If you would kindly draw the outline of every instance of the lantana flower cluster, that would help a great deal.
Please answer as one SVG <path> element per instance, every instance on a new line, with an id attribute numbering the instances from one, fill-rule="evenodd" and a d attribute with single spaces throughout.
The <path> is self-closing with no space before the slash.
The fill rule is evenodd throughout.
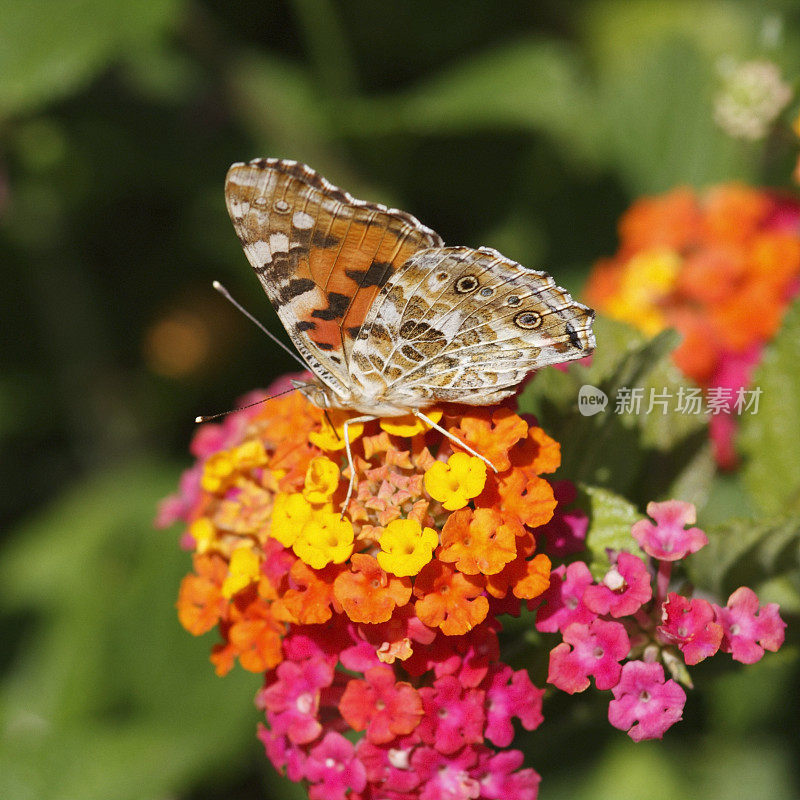
<path id="1" fill-rule="evenodd" d="M 581 549 L 587 526 L 585 514 L 568 508 L 575 495 L 571 484 L 546 479 L 560 464 L 560 446 L 539 427 L 506 407 L 474 408 L 449 404 L 426 412 L 435 422 L 491 462 L 498 472 L 411 416 L 348 426 L 356 474 L 355 493 L 342 513 L 349 477 L 343 437 L 346 412 L 323 413 L 297 392 L 227 416 L 223 423 L 201 425 L 191 447 L 198 463 L 183 476 L 180 493 L 162 504 L 160 524 L 182 520 L 189 526 L 182 543 L 194 552 L 194 570 L 182 583 L 178 603 L 179 621 L 194 635 L 217 629 L 221 637 L 210 658 L 222 676 L 238 661 L 244 669 L 266 674 L 257 702 L 267 718 L 259 733 L 272 764 L 292 779 L 306 783 L 312 800 L 503 798 L 534 800 L 540 778 L 532 768 L 522 768 L 522 753 L 506 749 L 514 737 L 514 720 L 530 731 L 540 725 L 542 693 L 525 670 L 514 670 L 499 659 L 499 617 L 534 605 L 550 585 L 551 561 L 537 545 L 559 556 Z"/>
<path id="2" fill-rule="evenodd" d="M 634 325 L 650 336 L 672 326 L 684 336 L 672 357 L 679 368 L 702 388 L 729 400 L 732 412 L 739 392 L 749 385 L 765 344 L 776 334 L 788 305 L 800 290 L 800 205 L 791 198 L 738 184 L 722 184 L 700 193 L 686 186 L 658 196 L 639 199 L 622 217 L 619 226 L 620 245 L 616 256 L 596 263 L 585 290 L 585 300 L 599 310 Z M 710 418 L 710 431 L 718 464 L 727 468 L 737 465 L 733 439 L 736 427 L 736 414 L 724 412 L 724 402 Z"/>
<path id="3" fill-rule="evenodd" d="M 611 568 L 596 582 L 583 560 L 553 569 L 553 580 L 538 610 L 536 625 L 540 632 L 560 633 L 562 640 L 550 653 L 548 682 L 569 694 L 585 691 L 593 677 L 596 689 L 612 691 L 608 717 L 611 725 L 627 732 L 634 741 L 659 737 L 680 718 L 687 697 L 679 682 L 691 686 L 687 668 L 718 652 L 729 653 L 733 659 L 748 664 L 758 661 L 766 650 L 776 651 L 783 643 L 785 626 L 774 603 L 760 607 L 756 593 L 744 586 L 733 592 L 724 607 L 699 597 L 685 596 L 671 589 L 673 565 L 708 544 L 705 532 L 694 526 L 696 509 L 691 504 L 673 500 L 647 505 L 650 518 L 633 524 L 631 550 L 613 553 Z"/>

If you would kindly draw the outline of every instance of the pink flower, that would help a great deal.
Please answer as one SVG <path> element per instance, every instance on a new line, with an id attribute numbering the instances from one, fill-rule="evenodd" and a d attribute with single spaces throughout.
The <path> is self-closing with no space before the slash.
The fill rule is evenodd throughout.
<path id="1" fill-rule="evenodd" d="M 519 717 L 525 730 L 533 730 L 543 722 L 542 705 L 543 689 L 538 689 L 531 681 L 527 671 L 521 670 L 514 672 L 510 666 L 502 665 L 494 667 L 486 694 L 486 725 L 485 736 L 499 747 L 507 747 L 514 739 L 514 730 L 511 720 L 514 716 Z"/>
<path id="2" fill-rule="evenodd" d="M 537 611 L 536 628 L 542 632 L 564 631 L 572 623 L 589 624 L 597 615 L 586 606 L 583 600 L 585 590 L 594 581 L 585 562 L 577 561 L 567 566 L 562 565 L 551 572 L 551 584 L 542 597 L 543 602 Z"/>
<path id="3" fill-rule="evenodd" d="M 606 574 L 601 583 L 587 587 L 582 600 L 590 610 L 599 615 L 609 614 L 616 618 L 627 616 L 633 614 L 652 597 L 651 577 L 641 559 L 626 552 L 620 552 L 616 562 Z"/>
<path id="4" fill-rule="evenodd" d="M 730 595 L 726 608 L 715 606 L 716 618 L 723 628 L 723 635 L 720 649 L 731 654 L 734 659 L 746 664 L 751 664 L 760 660 L 766 650 L 777 651 L 784 642 L 784 631 L 786 624 L 779 616 L 779 606 L 774 603 L 767 604 L 760 609 L 757 595 L 748 587 L 741 587 Z"/>
<path id="5" fill-rule="evenodd" d="M 452 656 L 437 659 L 434 665 L 434 672 L 437 678 L 449 674 L 456 675 L 463 686 L 469 688 L 475 688 L 482 682 L 488 672 L 490 664 L 499 660 L 499 644 L 497 635 L 488 624 L 482 623 L 463 636 L 439 637 L 447 640 L 447 644 L 453 648 Z"/>
<path id="6" fill-rule="evenodd" d="M 755 367 L 761 359 L 763 347 L 762 343 L 755 343 L 743 352 L 727 351 L 720 353 L 718 364 L 710 380 L 710 385 L 728 390 L 732 406 L 736 402 L 737 392 L 750 384 Z M 736 466 L 738 460 L 734 446 L 734 437 L 738 426 L 737 417 L 730 412 L 711 415 L 709 422 L 709 432 L 717 461 L 723 468 L 731 469 Z"/>
<path id="7" fill-rule="evenodd" d="M 428 747 L 417 747 L 412 756 L 412 766 L 419 774 L 424 785 L 419 795 L 419 800 L 473 800 L 480 795 L 480 784 L 470 773 L 470 769 L 477 760 L 476 752 L 470 747 L 464 747 L 456 754 L 446 755 L 439 750 Z"/>
<path id="8" fill-rule="evenodd" d="M 506 751 L 494 754 L 488 748 L 481 759 L 479 768 L 473 770 L 473 775 L 483 773 L 480 779 L 481 797 L 491 800 L 536 800 L 541 777 L 532 769 L 525 769 L 514 772 L 523 764 L 523 753 L 517 750 Z"/>
<path id="9" fill-rule="evenodd" d="M 408 683 L 395 681 L 394 670 L 385 664 L 367 669 L 365 676 L 366 680 L 353 679 L 349 681 L 339 704 L 339 709 L 345 721 L 356 731 L 365 730 L 367 739 L 374 744 L 386 744 L 401 735 L 409 734 L 416 728 L 423 713 L 422 701 L 418 692 Z"/>
<path id="10" fill-rule="evenodd" d="M 318 719 L 320 690 L 332 684 L 334 674 L 333 669 L 326 661 L 310 660 L 299 663 L 284 661 L 276 668 L 277 680 L 259 692 L 257 699 L 257 706 L 267 709 L 267 718 L 274 733 L 280 735 L 285 733 L 294 744 L 305 744 L 314 740 L 323 731 Z"/>
<path id="11" fill-rule="evenodd" d="M 619 663 L 630 651 L 630 641 L 623 625 L 617 622 L 596 619 L 588 625 L 575 623 L 566 628 L 563 633 L 564 642 L 554 647 L 550 654 L 548 681 L 558 688 L 571 694 L 583 691 L 590 685 L 589 676 L 594 675 L 597 688 L 601 690 L 611 689 L 618 682 L 621 670 Z"/>
<path id="12" fill-rule="evenodd" d="M 670 499 L 662 503 L 650 502 L 647 507 L 647 514 L 656 521 L 655 525 L 648 520 L 641 520 L 632 526 L 632 535 L 643 550 L 654 558 L 665 561 L 674 561 L 682 559 L 688 554 L 696 552 L 708 543 L 706 535 L 698 528 L 683 529 L 687 525 L 692 525 L 696 520 L 696 512 L 693 504 Z"/>
<path id="13" fill-rule="evenodd" d="M 619 683 L 612 690 L 614 698 L 609 705 L 609 721 L 614 727 L 628 731 L 628 735 L 636 742 L 646 739 L 662 738 L 664 732 L 673 724 L 681 719 L 686 697 L 684 690 L 672 679 L 666 681 L 662 665 L 658 663 L 646 663 L 642 661 L 630 661 L 624 665 Z"/>
<path id="14" fill-rule="evenodd" d="M 562 557 L 579 551 L 584 548 L 589 519 L 587 514 L 581 509 L 566 510 L 566 506 L 575 501 L 577 495 L 574 484 L 569 480 L 551 482 L 554 496 L 558 504 L 550 521 L 543 526 L 536 529 L 537 539 L 541 534 L 547 542 L 542 548 L 549 556 Z"/>
<path id="15" fill-rule="evenodd" d="M 284 767 L 286 768 L 286 777 L 295 782 L 299 781 L 303 778 L 306 757 L 305 753 L 301 747 L 294 745 L 283 735 L 279 735 L 259 723 L 257 735 L 264 745 L 266 754 L 277 771 L 282 772 Z"/>
<path id="16" fill-rule="evenodd" d="M 715 619 L 714 609 L 709 602 L 699 598 L 688 599 L 671 591 L 662 608 L 662 625 L 658 626 L 657 631 L 666 642 L 676 644 L 683 654 L 687 665 L 694 665 L 718 651 L 722 638 L 722 627 Z"/>
<path id="17" fill-rule="evenodd" d="M 465 744 L 482 741 L 484 721 L 484 692 L 476 689 L 464 690 L 457 678 L 450 676 L 445 676 L 436 680 L 433 687 L 424 687 L 419 690 L 423 703 L 425 713 L 417 729 L 421 739 L 441 752 L 447 754 L 453 753 Z"/>
<path id="18" fill-rule="evenodd" d="M 360 793 L 366 786 L 366 771 L 364 765 L 356 758 L 353 744 L 337 732 L 329 731 L 319 743 L 311 749 L 306 764 L 306 776 L 312 784 L 309 789 L 309 800 L 345 800 L 349 789 Z"/>
<path id="19" fill-rule="evenodd" d="M 201 488 L 200 482 L 203 470 L 203 463 L 198 463 L 182 473 L 179 483 L 179 491 L 161 501 L 154 524 L 158 528 L 165 528 L 180 520 L 187 520 L 190 512 L 199 499 Z M 193 549 L 196 543 L 193 538 L 189 536 L 189 541 L 185 544 L 186 549 Z"/>
<path id="20" fill-rule="evenodd" d="M 369 783 L 378 785 L 383 792 L 411 792 L 420 784 L 420 777 L 411 765 L 411 756 L 415 743 L 415 737 L 407 737 L 390 745 L 375 745 L 364 736 L 356 746 L 357 757 L 364 765 Z"/>

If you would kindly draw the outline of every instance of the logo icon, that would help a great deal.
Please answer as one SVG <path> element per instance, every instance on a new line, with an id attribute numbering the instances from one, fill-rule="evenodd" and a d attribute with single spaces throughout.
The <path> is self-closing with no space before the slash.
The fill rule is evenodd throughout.
<path id="1" fill-rule="evenodd" d="M 603 391 L 591 385 L 586 384 L 580 387 L 578 395 L 578 410 L 584 416 L 592 416 L 606 409 L 608 402 L 608 397 Z"/>

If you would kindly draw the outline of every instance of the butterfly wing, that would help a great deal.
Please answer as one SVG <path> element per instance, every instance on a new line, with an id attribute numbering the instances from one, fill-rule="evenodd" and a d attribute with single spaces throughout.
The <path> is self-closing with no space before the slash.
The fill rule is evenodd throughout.
<path id="1" fill-rule="evenodd" d="M 529 270 L 488 248 L 434 248 L 414 254 L 403 268 L 395 272 L 385 284 L 364 323 L 352 355 L 355 380 L 364 384 L 383 382 L 386 400 L 415 409 L 441 400 L 485 405 L 508 396 L 528 373 L 543 366 L 580 358 L 593 352 L 595 341 L 591 326 L 595 312 L 574 300 L 547 273 Z"/>
<path id="2" fill-rule="evenodd" d="M 366 315 L 383 286 L 415 252 L 442 245 L 440 237 L 407 213 L 354 199 L 303 164 L 289 160 L 263 159 L 233 165 L 228 172 L 225 189 L 227 207 L 245 253 L 295 346 L 318 377 L 341 395 L 350 386 L 349 363 L 351 351 Z"/>

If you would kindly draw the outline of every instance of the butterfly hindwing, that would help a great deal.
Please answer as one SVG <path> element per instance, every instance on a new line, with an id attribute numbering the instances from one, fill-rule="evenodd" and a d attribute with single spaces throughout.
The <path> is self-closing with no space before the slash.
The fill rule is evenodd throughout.
<path id="1" fill-rule="evenodd" d="M 529 270 L 488 248 L 434 248 L 416 253 L 402 269 L 395 272 L 382 289 L 364 323 L 352 355 L 353 376 L 359 384 L 384 383 L 386 396 L 401 404 L 404 398 L 426 398 L 431 402 L 444 400 L 486 405 L 512 393 L 516 385 L 532 370 L 588 355 L 594 347 L 591 310 L 576 302 L 545 273 Z"/>
<path id="2" fill-rule="evenodd" d="M 383 286 L 417 251 L 442 245 L 440 237 L 407 213 L 356 200 L 304 165 L 290 160 L 264 159 L 232 165 L 227 175 L 225 193 L 228 210 L 246 254 L 296 347 L 319 378 L 340 395 L 349 387 L 349 360 L 353 345 L 366 316 Z"/>

